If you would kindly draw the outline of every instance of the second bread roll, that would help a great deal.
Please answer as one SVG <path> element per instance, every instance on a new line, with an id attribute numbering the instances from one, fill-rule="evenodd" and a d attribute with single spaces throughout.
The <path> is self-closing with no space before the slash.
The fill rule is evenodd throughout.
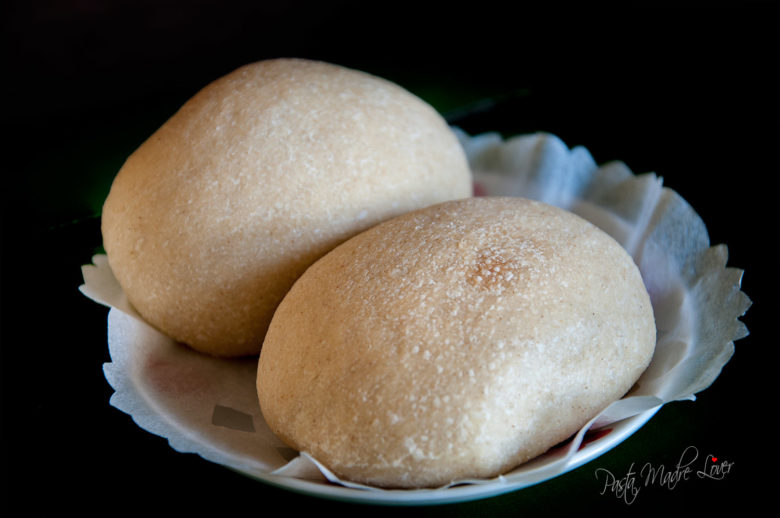
<path id="1" fill-rule="evenodd" d="M 442 201 L 470 196 L 471 178 L 466 157 L 452 131 L 432 107 L 395 84 L 361 72 L 326 63 L 297 59 L 276 59 L 245 66 L 206 86 L 131 155 L 116 177 L 103 210 L 102 232 L 110 265 L 127 296 L 145 320 L 173 338 L 206 353 L 221 356 L 257 355 L 274 309 L 295 280 L 315 260 L 345 239 L 387 218 Z"/>

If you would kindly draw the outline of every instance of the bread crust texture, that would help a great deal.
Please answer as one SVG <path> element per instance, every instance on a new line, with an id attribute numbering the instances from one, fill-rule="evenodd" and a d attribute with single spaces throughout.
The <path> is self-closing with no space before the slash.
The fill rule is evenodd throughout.
<path id="1" fill-rule="evenodd" d="M 368 74 L 323 62 L 289 58 L 263 61 L 244 66 L 204 87 L 128 158 L 113 182 L 102 212 L 102 231 L 109 264 L 130 301 L 146 321 L 164 333 L 203 352 L 219 356 L 257 355 L 276 306 L 305 268 L 341 242 L 383 220 L 422 207 L 471 195 L 472 183 L 466 156 L 450 128 L 431 106 L 394 83 Z"/>
<path id="2" fill-rule="evenodd" d="M 257 386 L 262 413 L 272 430 L 292 447 L 310 454 L 343 479 L 385 488 L 438 487 L 462 479 L 496 477 L 568 438 L 612 402 L 626 394 L 648 365 L 654 352 L 656 331 L 651 303 L 640 274 L 628 253 L 606 233 L 572 213 L 533 200 L 497 197 L 450 201 L 393 218 L 350 239 L 312 265 L 288 293 L 273 318 L 259 360 Z"/>

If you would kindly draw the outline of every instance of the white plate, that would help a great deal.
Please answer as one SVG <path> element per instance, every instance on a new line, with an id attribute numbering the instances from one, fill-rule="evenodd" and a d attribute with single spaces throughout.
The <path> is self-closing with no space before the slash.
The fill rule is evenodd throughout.
<path id="1" fill-rule="evenodd" d="M 460 135 L 483 194 L 524 195 L 574 211 L 608 232 L 635 256 L 654 304 L 659 341 L 651 365 L 636 384 L 636 392 L 605 410 L 609 433 L 587 437 L 579 449 L 558 447 L 497 479 L 473 481 L 443 489 L 391 490 L 365 489 L 301 478 L 310 473 L 279 475 L 289 460 L 279 451 L 285 445 L 264 425 L 256 394 L 256 371 L 251 363 L 213 361 L 180 347 L 145 324 L 130 306 L 103 256 L 95 256 L 95 265 L 85 265 L 83 292 L 95 301 L 113 308 L 109 315 L 109 345 L 112 361 L 104 366 L 106 378 L 115 391 L 110 404 L 129 414 L 142 429 L 166 438 L 176 451 L 199 454 L 204 458 L 271 485 L 312 496 L 359 503 L 393 505 L 423 505 L 453 503 L 490 497 L 534 485 L 575 469 L 609 451 L 644 425 L 665 402 L 688 400 L 712 383 L 734 351 L 733 341 L 748 335 L 740 319 L 751 303 L 740 290 L 741 270 L 726 267 L 728 252 L 724 245 L 711 247 L 704 223 L 682 197 L 664 186 L 655 174 L 636 175 L 624 164 L 616 162 L 598 166 L 585 148 L 569 148 L 557 138 L 547 134 L 525 135 L 505 141 L 493 133 L 475 137 Z M 210 417 L 215 407 L 229 406 L 244 418 L 254 419 L 255 433 L 215 424 Z M 193 379 L 194 373 L 201 391 L 181 392 L 193 383 L 174 383 L 178 379 Z"/>

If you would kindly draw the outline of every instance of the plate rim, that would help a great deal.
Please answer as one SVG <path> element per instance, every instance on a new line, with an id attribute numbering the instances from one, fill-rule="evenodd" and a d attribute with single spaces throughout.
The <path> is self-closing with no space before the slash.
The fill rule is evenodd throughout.
<path id="1" fill-rule="evenodd" d="M 547 481 L 574 470 L 612 450 L 627 439 L 646 424 L 658 411 L 664 405 L 659 405 L 607 426 L 613 428 L 609 434 L 586 444 L 577 451 L 561 470 L 549 475 L 534 476 L 534 472 L 526 474 L 518 480 L 513 480 L 511 475 L 504 479 L 484 483 L 459 485 L 444 489 L 393 489 L 377 491 L 353 488 L 336 484 L 276 475 L 269 473 L 252 473 L 233 468 L 229 468 L 251 478 L 276 487 L 309 496 L 344 502 L 374 505 L 395 506 L 419 506 L 448 504 L 488 498 L 530 487 Z M 538 470 L 544 472 L 542 465 Z"/>

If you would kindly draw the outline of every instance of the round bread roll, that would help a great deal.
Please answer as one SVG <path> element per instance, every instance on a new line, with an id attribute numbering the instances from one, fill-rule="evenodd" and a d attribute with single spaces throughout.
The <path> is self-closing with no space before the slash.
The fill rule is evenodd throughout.
<path id="1" fill-rule="evenodd" d="M 203 88 L 128 158 L 115 179 L 103 209 L 102 230 L 109 263 L 130 302 L 148 322 L 166 334 L 203 352 L 219 356 L 257 355 L 274 310 L 297 277 L 320 256 L 353 235 L 387 218 L 436 203 L 471 196 L 472 183 L 467 159 L 453 132 L 433 108 L 397 85 L 368 74 L 325 63 L 298 59 L 275 59 L 247 65 Z"/>
<path id="2" fill-rule="evenodd" d="M 604 232 L 572 213 L 538 202 L 517 198 L 473 198 L 443 203 L 394 218 L 351 238 L 311 266 L 292 288 L 276 311 L 260 354 L 257 387 L 262 412 L 271 429 L 292 448 L 309 453 L 343 479 L 388 488 L 437 487 L 464 478 L 497 476 L 568 438 L 609 404 L 626 394 L 647 366 L 655 348 L 654 314 L 639 271 L 626 251 Z"/>

